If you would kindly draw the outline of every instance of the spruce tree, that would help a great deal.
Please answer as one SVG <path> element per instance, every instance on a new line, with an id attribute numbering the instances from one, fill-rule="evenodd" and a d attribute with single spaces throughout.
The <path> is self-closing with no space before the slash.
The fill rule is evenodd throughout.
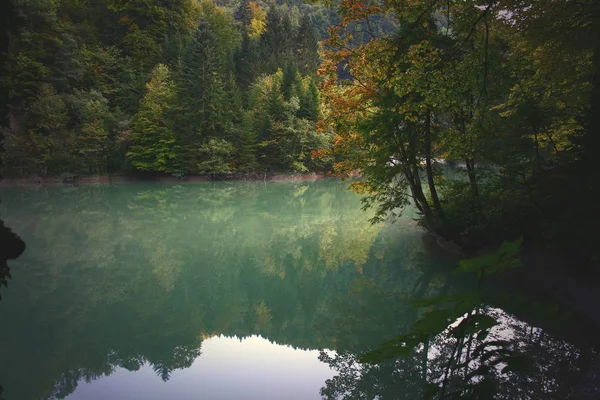
<path id="1" fill-rule="evenodd" d="M 282 65 L 281 61 L 287 57 L 293 57 L 293 42 L 295 37 L 291 21 L 289 15 L 283 13 L 280 8 L 275 7 L 271 7 L 267 15 L 266 29 L 260 38 L 261 44 L 261 52 L 263 56 L 264 69 L 263 72 L 272 73 L 276 71 L 278 67 Z"/>
<path id="2" fill-rule="evenodd" d="M 208 23 L 201 22 L 189 41 L 184 53 L 179 83 L 183 108 L 179 123 L 180 127 L 179 140 L 185 165 L 189 172 L 195 172 L 200 157 L 199 152 L 199 144 L 211 137 L 220 137 L 224 136 L 226 122 L 223 113 L 227 99 L 225 90 L 224 73 L 216 36 Z"/>
<path id="3" fill-rule="evenodd" d="M 243 31 L 246 32 L 252 20 L 253 16 L 252 10 L 248 0 L 241 0 L 240 4 L 234 13 L 234 18 L 239 21 L 243 28 Z"/>
<path id="4" fill-rule="evenodd" d="M 318 45 L 317 33 L 313 25 L 309 16 L 306 14 L 302 16 L 295 43 L 296 45 L 296 52 L 298 67 L 299 71 L 304 75 L 315 74 L 319 64 Z"/>
<path id="5" fill-rule="evenodd" d="M 248 90 L 258 75 L 261 61 L 259 44 L 257 39 L 251 38 L 248 34 L 243 33 L 241 47 L 235 54 L 234 58 L 235 68 L 238 85 L 245 93 L 247 95 Z"/>
<path id="6" fill-rule="evenodd" d="M 239 132 L 234 164 L 236 171 L 241 172 L 249 172 L 257 170 L 259 166 L 256 160 L 257 145 L 256 142 L 256 135 L 252 129 L 250 115 L 244 114 L 242 123 L 238 127 L 238 132 Z"/>
<path id="7" fill-rule="evenodd" d="M 298 112 L 298 117 L 307 119 L 316 122 L 320 116 L 320 99 L 319 90 L 313 77 L 306 77 L 304 80 L 300 97 L 300 108 Z"/>
<path id="8" fill-rule="evenodd" d="M 146 85 L 147 91 L 140 104 L 140 108 L 133 118 L 132 123 L 132 132 L 130 148 L 126 155 L 132 166 L 141 171 L 171 172 L 175 171 L 175 161 L 176 157 L 175 138 L 170 113 L 176 102 L 175 88 L 170 76 L 169 68 L 163 64 L 159 64 L 153 69 L 151 81 Z"/>
<path id="9" fill-rule="evenodd" d="M 288 101 L 293 95 L 298 97 L 300 89 L 301 83 L 301 79 L 294 61 L 292 60 L 288 60 L 285 65 L 283 71 L 281 86 L 282 93 L 285 100 Z"/>

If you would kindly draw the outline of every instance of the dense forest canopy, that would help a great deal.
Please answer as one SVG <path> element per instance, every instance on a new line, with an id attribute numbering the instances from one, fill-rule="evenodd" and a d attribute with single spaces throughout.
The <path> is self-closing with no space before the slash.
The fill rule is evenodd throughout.
<path id="1" fill-rule="evenodd" d="M 304 171 L 327 168 L 311 158 L 311 151 L 329 146 L 330 136 L 317 134 L 315 124 L 320 116 L 320 97 L 315 74 L 319 63 L 318 42 L 333 16 L 324 6 L 247 1 L 217 4 L 211 1 L 182 0 L 165 2 L 145 1 L 28 1 L 14 0 L 12 14 L 20 21 L 11 32 L 2 83 L 8 87 L 8 123 L 5 140 L 4 170 L 7 177 L 45 177 L 63 174 L 93 174 L 145 172 L 176 174 L 224 174 L 233 172 L 278 171 Z"/>

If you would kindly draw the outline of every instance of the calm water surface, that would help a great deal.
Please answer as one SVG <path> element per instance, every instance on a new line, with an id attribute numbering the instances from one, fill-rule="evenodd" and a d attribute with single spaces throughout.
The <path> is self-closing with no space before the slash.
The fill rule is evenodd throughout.
<path id="1" fill-rule="evenodd" d="M 13 277 L 0 302 L 0 379 L 6 399 L 252 399 L 389 398 L 417 399 L 415 392 L 427 374 L 436 372 L 435 356 L 443 353 L 443 341 L 430 356 L 426 374 L 417 370 L 423 365 L 422 357 L 374 367 L 357 366 L 357 356 L 406 331 L 418 315 L 411 299 L 447 293 L 464 283 L 449 273 L 453 265 L 433 249 L 415 223 L 411 209 L 395 224 L 371 225 L 357 195 L 345 190 L 345 184 L 328 180 L 312 182 L 195 183 L 148 183 L 69 187 L 65 186 L 2 188 L 0 210 L 6 224 L 21 235 L 29 247 L 22 257 L 12 263 Z M 523 336 L 544 346 L 550 343 L 559 349 L 542 363 L 575 358 L 577 347 L 560 341 L 496 308 L 504 326 L 495 333 L 506 338 Z"/>

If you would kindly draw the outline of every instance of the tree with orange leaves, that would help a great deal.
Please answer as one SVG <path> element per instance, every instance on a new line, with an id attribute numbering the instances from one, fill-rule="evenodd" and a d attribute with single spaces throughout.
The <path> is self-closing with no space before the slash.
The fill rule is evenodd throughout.
<path id="1" fill-rule="evenodd" d="M 356 190 L 369 194 L 365 199 L 366 206 L 377 206 L 376 220 L 395 214 L 411 202 L 422 214 L 425 225 L 448 237 L 455 236 L 456 232 L 449 223 L 438 187 L 443 180 L 436 168 L 436 158 L 447 158 L 464 163 L 473 203 L 473 214 L 478 212 L 479 184 L 475 158 L 498 164 L 500 158 L 512 159 L 522 137 L 510 132 L 506 133 L 508 143 L 501 158 L 494 130 L 503 125 L 508 114 L 500 112 L 511 90 L 527 72 L 522 59 L 510 57 L 521 44 L 519 28 L 507 15 L 507 10 L 516 7 L 509 1 L 469 1 L 405 0 L 395 1 L 345 0 L 336 5 L 342 22 L 330 29 L 330 37 L 324 44 L 323 63 L 318 73 L 323 77 L 322 88 L 326 108 L 321 126 L 334 131 L 337 136 L 332 152 L 319 152 L 320 156 L 336 158 L 335 172 L 342 176 L 359 169 L 364 179 L 352 185 Z M 518 148 L 524 158 L 526 150 Z"/>
<path id="2" fill-rule="evenodd" d="M 432 89 L 440 78 L 439 73 L 432 73 L 441 59 L 444 39 L 439 33 L 433 19 L 434 8 L 423 11 L 409 1 L 398 4 L 345 0 L 340 6 L 341 23 L 330 30 L 331 38 L 325 43 L 324 62 L 319 72 L 325 78 L 322 85 L 323 95 L 328 108 L 323 124 L 337 133 L 333 151 L 344 159 L 334 165 L 336 173 L 343 175 L 359 168 L 364 178 L 362 182 L 352 184 L 357 191 L 370 194 L 365 198 L 366 206 L 377 205 L 376 219 L 381 219 L 400 210 L 412 200 L 428 222 L 444 222 L 444 215 L 435 185 L 432 163 L 433 110 L 437 105 Z M 394 30 L 390 32 L 376 33 L 371 30 L 371 20 L 391 13 L 395 16 L 397 24 L 391 24 Z M 421 165 L 425 161 L 430 200 L 423 191 Z M 367 32 L 370 37 L 366 42 L 356 44 L 355 35 L 356 31 Z M 339 68 L 345 68 L 351 79 L 340 79 Z"/>

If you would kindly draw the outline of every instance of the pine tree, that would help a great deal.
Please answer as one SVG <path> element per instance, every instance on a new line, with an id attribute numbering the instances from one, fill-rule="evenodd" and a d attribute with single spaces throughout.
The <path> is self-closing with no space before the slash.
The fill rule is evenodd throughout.
<path id="1" fill-rule="evenodd" d="M 164 42 L 168 35 L 173 32 L 185 32 L 191 30 L 198 16 L 199 11 L 196 2 L 192 0 L 173 0 L 162 2 L 143 0 L 110 0 L 108 8 L 115 13 L 122 28 L 116 31 L 122 31 L 121 47 L 125 50 L 125 54 L 132 58 L 138 71 L 146 71 L 159 59 L 161 51 L 160 44 Z"/>
<path id="2" fill-rule="evenodd" d="M 298 97 L 300 89 L 301 83 L 300 74 L 299 76 L 298 70 L 293 60 L 288 60 L 285 65 L 283 71 L 281 86 L 282 93 L 285 100 L 288 101 L 293 96 Z"/>
<path id="3" fill-rule="evenodd" d="M 271 7 L 267 15 L 266 29 L 260 38 L 261 44 L 261 51 L 263 56 L 264 68 L 263 72 L 271 73 L 275 72 L 278 66 L 282 65 L 281 61 L 287 57 L 292 57 L 293 41 L 295 37 L 289 15 L 282 12 L 280 8 L 275 7 Z"/>
<path id="4" fill-rule="evenodd" d="M 176 159 L 175 136 L 172 125 L 171 112 L 176 103 L 176 94 L 174 85 L 171 79 L 168 67 L 163 64 L 159 64 L 153 69 L 151 81 L 146 85 L 147 91 L 140 104 L 140 108 L 133 118 L 132 123 L 132 132 L 130 149 L 126 155 L 132 165 L 137 169 L 143 171 L 172 172 L 176 170 Z"/>
<path id="5" fill-rule="evenodd" d="M 240 4 L 234 13 L 234 18 L 239 21 L 242 26 L 244 32 L 246 32 L 252 20 L 253 15 L 249 0 L 241 0 Z"/>
<path id="6" fill-rule="evenodd" d="M 249 115 L 245 113 L 242 123 L 238 127 L 238 140 L 234 166 L 237 172 L 249 172 L 257 170 L 259 166 L 256 160 L 256 150 L 257 152 L 256 136 L 252 129 L 251 122 Z"/>
<path id="7" fill-rule="evenodd" d="M 106 171 L 108 155 L 108 132 L 105 122 L 109 115 L 108 102 L 102 95 L 97 92 L 92 92 L 99 98 L 88 100 L 83 109 L 83 123 L 77 139 L 77 146 L 80 158 L 84 162 L 80 170 L 89 173 L 93 173 L 100 174 Z"/>
<path id="8" fill-rule="evenodd" d="M 224 134 L 227 138 L 235 141 L 237 137 L 236 129 L 239 125 L 243 124 L 244 112 L 244 106 L 243 95 L 236 81 L 235 76 L 231 71 L 226 78 L 224 87 L 226 100 L 222 106 L 222 117 L 225 125 L 224 126 L 225 129 Z"/>
<path id="9" fill-rule="evenodd" d="M 320 96 L 318 88 L 313 77 L 306 77 L 302 85 L 302 89 L 300 99 L 300 108 L 298 112 L 298 117 L 305 118 L 314 122 L 318 121 L 320 114 Z"/>
<path id="10" fill-rule="evenodd" d="M 202 174 L 215 176 L 231 173 L 231 159 L 233 151 L 233 146 L 229 141 L 222 139 L 211 138 L 199 146 L 199 159 L 196 166 L 198 173 Z"/>
<path id="11" fill-rule="evenodd" d="M 242 39 L 241 48 L 236 52 L 234 58 L 237 81 L 241 90 L 242 88 L 247 101 L 248 90 L 257 77 L 265 71 L 261 70 L 261 65 L 264 61 L 261 56 L 261 52 L 259 39 L 253 38 L 246 34 L 243 34 Z"/>
<path id="12" fill-rule="evenodd" d="M 236 52 L 234 56 L 234 60 L 236 75 L 238 83 L 241 88 L 247 89 L 253 81 L 253 74 L 251 73 L 250 60 L 250 38 L 247 34 L 243 34 L 242 39 L 241 48 Z"/>
<path id="13" fill-rule="evenodd" d="M 166 64 L 171 70 L 175 71 L 179 68 L 182 61 L 182 56 L 186 37 L 179 32 L 171 32 L 166 38 L 162 45 L 162 55 L 161 59 L 162 63 Z"/>
<path id="14" fill-rule="evenodd" d="M 189 172 L 197 172 L 196 166 L 200 156 L 198 152 L 200 143 L 212 137 L 222 137 L 225 132 L 225 126 L 227 122 L 223 117 L 224 106 L 226 101 L 224 74 L 216 36 L 208 23 L 202 21 L 193 34 L 184 52 L 182 70 L 179 83 L 182 102 L 184 106 L 180 121 L 180 129 L 179 140 L 185 165 Z"/>
<path id="15" fill-rule="evenodd" d="M 318 45 L 317 33 L 308 14 L 302 16 L 295 43 L 296 45 L 296 53 L 298 69 L 304 75 L 315 74 L 319 64 Z"/>

